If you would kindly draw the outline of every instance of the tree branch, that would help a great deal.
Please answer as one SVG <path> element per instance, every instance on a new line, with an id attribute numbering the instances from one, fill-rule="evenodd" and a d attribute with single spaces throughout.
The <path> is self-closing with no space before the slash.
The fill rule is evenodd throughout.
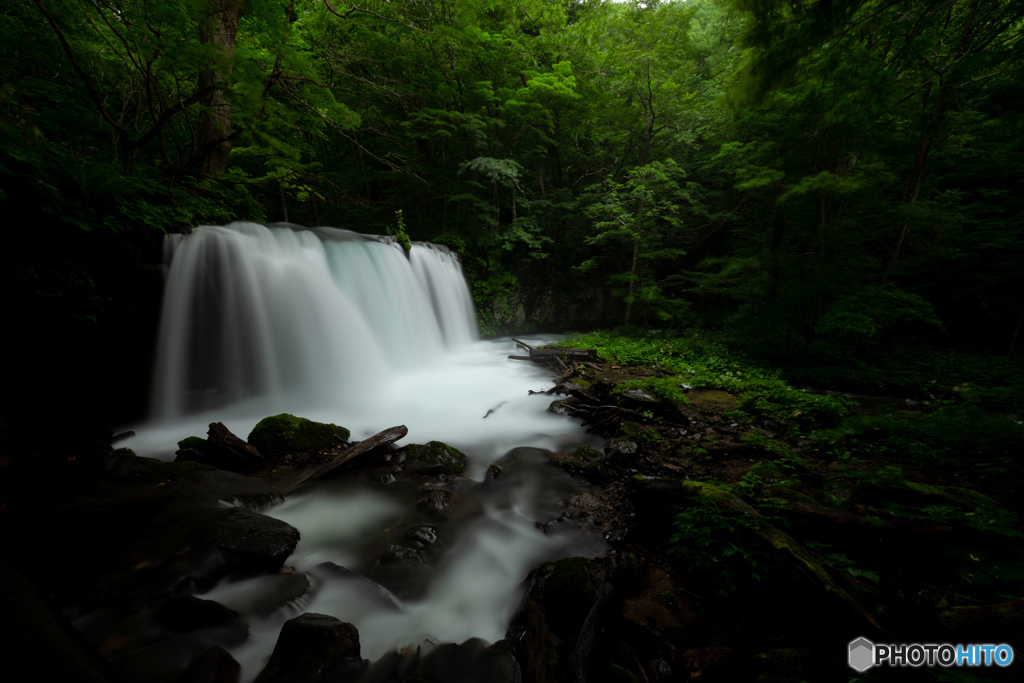
<path id="1" fill-rule="evenodd" d="M 53 17 L 42 4 L 41 0 L 33 0 L 35 4 L 52 28 L 63 48 L 66 55 L 82 81 L 91 99 L 101 115 L 114 130 L 118 133 L 119 137 L 127 137 L 127 132 L 108 112 L 91 80 L 79 63 L 63 32 Z"/>
<path id="2" fill-rule="evenodd" d="M 430 32 L 411 25 L 398 20 L 389 18 L 367 9 L 359 7 L 353 7 L 343 14 L 340 13 L 334 9 L 329 0 L 324 0 L 325 5 L 330 12 L 343 19 L 347 18 L 353 13 L 358 12 L 368 14 L 387 22 L 396 24 L 417 32 L 427 35 L 431 33 Z"/>

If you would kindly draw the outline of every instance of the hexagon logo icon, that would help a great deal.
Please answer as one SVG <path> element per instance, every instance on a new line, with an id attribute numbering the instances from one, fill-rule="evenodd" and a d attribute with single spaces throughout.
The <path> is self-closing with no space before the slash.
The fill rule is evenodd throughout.
<path id="1" fill-rule="evenodd" d="M 848 660 L 850 667 L 860 672 L 864 672 L 873 665 L 874 648 L 874 644 L 865 638 L 861 637 L 849 643 Z"/>

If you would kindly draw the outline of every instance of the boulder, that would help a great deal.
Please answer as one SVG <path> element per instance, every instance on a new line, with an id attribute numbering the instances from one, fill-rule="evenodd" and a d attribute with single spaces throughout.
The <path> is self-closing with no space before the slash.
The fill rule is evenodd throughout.
<path id="1" fill-rule="evenodd" d="M 380 558 L 380 565 L 414 565 L 423 564 L 423 561 L 418 552 L 414 549 L 393 544 L 388 546 Z"/>
<path id="2" fill-rule="evenodd" d="M 417 597 L 425 592 L 433 575 L 433 568 L 426 564 L 418 551 L 407 547 L 393 544 L 387 547 L 379 559 L 378 564 L 374 572 L 374 578 L 399 598 L 406 599 Z"/>
<path id="3" fill-rule="evenodd" d="M 460 644 L 449 643 L 438 646 L 421 658 L 420 669 L 421 680 L 439 683 L 446 683 L 452 681 L 461 681 L 477 683 L 504 681 L 513 682 L 522 680 L 521 672 L 507 641 L 503 640 L 491 645 L 478 638 L 472 638 Z"/>
<path id="4" fill-rule="evenodd" d="M 243 572 L 276 571 L 282 566 L 285 559 L 294 551 L 299 539 L 299 531 L 285 522 L 241 508 L 229 508 L 214 515 L 207 540 L 220 551 L 230 569 Z"/>
<path id="5" fill-rule="evenodd" d="M 404 532 L 403 537 L 409 545 L 418 549 L 422 549 L 432 545 L 438 540 L 438 531 L 434 526 L 423 524 L 419 524 L 411 527 Z"/>
<path id="6" fill-rule="evenodd" d="M 357 680 L 367 666 L 360 656 L 359 634 L 356 627 L 331 616 L 314 613 L 305 613 L 286 622 L 282 628 L 276 645 L 266 666 L 256 679 L 254 683 L 306 683 L 319 680 L 348 681 Z"/>
<path id="7" fill-rule="evenodd" d="M 396 467 L 400 467 L 402 472 L 407 476 L 411 475 L 420 476 L 437 476 L 447 478 L 454 478 L 462 474 L 467 464 L 466 455 L 442 442 L 436 441 L 431 441 L 426 444 L 410 444 L 401 449 Z"/>
<path id="8" fill-rule="evenodd" d="M 320 423 L 285 413 L 262 419 L 248 435 L 248 442 L 262 453 L 270 454 L 326 450 L 336 445 L 347 444 L 350 434 L 348 429 L 329 423 Z"/>
<path id="9" fill-rule="evenodd" d="M 570 453 L 560 452 L 553 453 L 548 456 L 552 462 L 561 467 L 571 474 L 581 476 L 594 483 L 606 483 L 609 479 L 609 474 L 605 464 L 609 457 L 603 453 L 589 446 L 581 445 Z"/>

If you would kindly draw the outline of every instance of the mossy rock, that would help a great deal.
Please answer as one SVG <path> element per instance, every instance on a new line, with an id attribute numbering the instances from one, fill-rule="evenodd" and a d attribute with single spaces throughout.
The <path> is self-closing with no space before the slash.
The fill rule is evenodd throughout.
<path id="1" fill-rule="evenodd" d="M 608 458 L 605 454 L 591 447 L 583 445 L 576 448 L 570 453 L 561 452 L 549 454 L 550 460 L 571 474 L 580 475 L 590 481 L 597 483 L 605 483 L 609 477 L 607 469 L 604 463 Z"/>
<path id="2" fill-rule="evenodd" d="M 182 450 L 190 448 L 199 451 L 206 444 L 206 440 L 200 437 L 194 436 L 190 436 L 177 442 L 178 447 Z"/>
<path id="3" fill-rule="evenodd" d="M 454 448 L 440 441 L 431 441 L 426 444 L 409 444 L 403 450 L 404 454 L 403 469 L 406 473 L 422 475 L 446 476 L 450 478 L 460 476 L 465 469 L 467 462 L 466 455 Z"/>
<path id="4" fill-rule="evenodd" d="M 285 413 L 265 418 L 258 423 L 249 434 L 247 439 L 248 443 L 264 454 L 310 451 L 327 449 L 341 441 L 348 441 L 351 432 L 347 429 L 330 423 L 320 423 Z"/>

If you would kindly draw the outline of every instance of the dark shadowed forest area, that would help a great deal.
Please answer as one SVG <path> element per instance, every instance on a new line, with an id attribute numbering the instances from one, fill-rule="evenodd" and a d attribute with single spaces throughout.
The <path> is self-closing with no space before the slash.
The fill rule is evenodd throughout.
<path id="1" fill-rule="evenodd" d="M 512 0 L 0 0 L 0 201 L 8 228 L 1 257 L 9 349 L 0 431 L 0 528 L 5 610 L 40 678 L 129 682 L 268 681 L 674 681 L 1023 680 L 1021 665 L 858 668 L 844 658 L 858 636 L 876 643 L 1024 644 L 1024 486 L 1019 468 L 1024 439 L 1024 4 L 1016 0 Z M 410 435 L 440 446 L 395 445 L 400 436 L 336 431 L 313 447 L 276 423 L 291 442 L 219 430 L 152 461 L 118 445 L 113 428 L 151 418 L 158 331 L 174 236 L 235 221 L 299 229 L 326 226 L 379 237 L 414 264 L 414 243 L 441 245 L 461 263 L 482 338 L 511 340 L 510 361 L 552 380 L 548 411 L 587 427 L 585 439 L 529 449 L 565 481 L 558 514 L 529 520 L 551 538 L 568 524 L 597 528 L 601 549 L 528 565 L 506 638 L 394 655 L 391 668 L 359 658 L 360 627 L 300 623 L 291 640 L 321 643 L 316 654 L 285 652 L 286 629 L 266 668 L 236 670 L 244 645 L 218 635 L 181 645 L 196 625 L 235 623 L 206 592 L 225 576 L 289 573 L 308 582 L 274 603 L 280 615 L 341 575 L 284 564 L 300 533 L 266 565 L 233 559 L 208 584 L 170 559 L 143 582 L 125 531 L 102 536 L 109 521 L 156 509 L 155 486 L 184 491 L 189 477 L 246 476 L 235 499 L 257 510 L 322 474 L 407 485 L 435 538 L 469 525 L 466 509 L 485 510 L 534 455 L 479 460 L 458 434 Z M 375 569 L 336 567 L 400 601 L 413 597 L 383 565 L 421 562 L 440 573 L 449 561 L 433 542 L 399 536 L 362 550 Z M 94 564 L 72 588 L 58 586 L 69 562 Z M 423 513 L 428 490 L 456 501 Z M 379 414 L 379 430 L 411 419 Z"/>

